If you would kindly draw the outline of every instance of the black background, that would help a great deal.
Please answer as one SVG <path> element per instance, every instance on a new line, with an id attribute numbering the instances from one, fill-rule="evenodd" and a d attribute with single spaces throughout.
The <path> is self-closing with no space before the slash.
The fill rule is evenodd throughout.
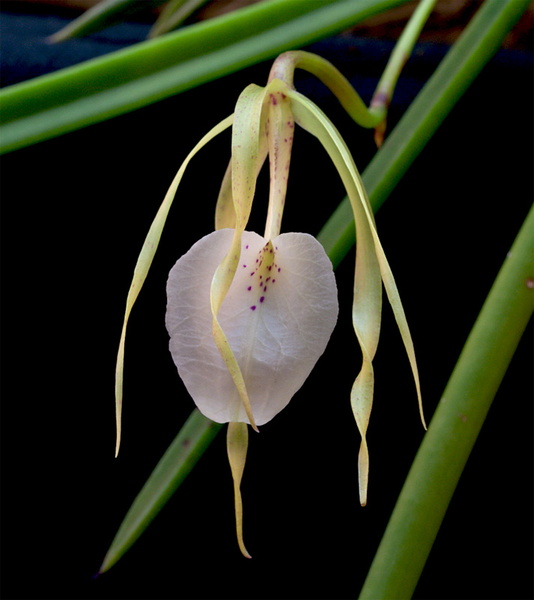
<path id="1" fill-rule="evenodd" d="M 360 509 L 357 497 L 358 433 L 349 407 L 349 392 L 361 360 L 350 322 L 353 252 L 337 269 L 341 313 L 332 341 L 306 384 L 279 416 L 252 437 L 242 488 L 245 507 L 245 541 L 254 558 L 248 561 L 239 555 L 234 532 L 232 487 L 223 434 L 218 437 L 181 488 L 127 555 L 109 573 L 93 578 L 129 505 L 193 407 L 168 353 L 164 322 L 166 274 L 180 255 L 212 228 L 216 193 L 229 156 L 229 136 L 223 136 L 194 159 L 179 192 L 147 283 L 133 312 L 127 338 L 123 443 L 119 459 L 114 459 L 114 366 L 126 295 L 138 251 L 163 195 L 186 153 L 207 130 L 231 112 L 238 94 L 248 82 L 265 83 L 269 62 L 131 114 L 2 157 L 2 218 L 3 597 L 16 599 L 308 598 L 347 598 L 357 596 L 423 433 L 408 365 L 389 309 L 385 307 L 383 333 L 375 365 L 377 384 L 369 436 L 371 463 L 369 505 Z M 532 57 L 507 51 L 493 60 L 453 111 L 378 214 L 378 229 L 401 291 L 417 350 L 427 417 L 431 416 L 471 327 L 532 200 Z M 417 589 L 415 598 L 532 598 L 532 346 L 530 329 L 522 340 L 463 475 Z M 298 131 L 283 230 L 316 233 L 343 196 L 343 189 L 319 144 Z M 18 16 L 23 36 L 3 39 L 4 84 L 86 58 L 76 52 L 100 53 L 109 39 L 102 34 L 50 50 L 54 57 L 46 59 L 41 20 L 35 31 Z M 386 43 L 343 35 L 312 47 L 340 67 L 368 102 L 391 46 Z M 423 44 L 407 66 L 391 109 L 390 129 L 430 75 L 447 48 Z M 374 153 L 372 133 L 353 126 L 325 91 L 302 77 L 297 85 L 325 109 L 344 134 L 362 171 Z M 260 192 L 251 227 L 261 231 L 265 208 Z M 7 13 L 0 18 L 11 33 L 18 30 Z"/>

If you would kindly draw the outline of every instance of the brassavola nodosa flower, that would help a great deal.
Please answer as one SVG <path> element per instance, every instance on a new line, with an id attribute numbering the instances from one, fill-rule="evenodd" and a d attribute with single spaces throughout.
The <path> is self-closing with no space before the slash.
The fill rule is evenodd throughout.
<path id="1" fill-rule="evenodd" d="M 330 64 L 310 54 L 300 52 L 283 55 L 276 61 L 266 88 L 250 84 L 239 97 L 234 114 L 212 129 L 186 158 L 168 192 L 144 243 L 129 294 L 117 365 L 117 451 L 119 442 L 125 331 L 131 308 L 143 283 L 153 257 L 174 195 L 188 162 L 212 137 L 232 126 L 231 159 L 216 206 L 216 230 L 198 241 L 173 267 L 168 277 L 166 325 L 170 336 L 170 350 L 178 372 L 199 410 L 208 418 L 220 423 L 228 422 L 227 449 L 234 482 L 237 537 L 242 554 L 249 556 L 243 541 L 240 485 L 248 446 L 248 423 L 256 430 L 283 409 L 302 385 L 325 349 L 336 322 L 338 313 L 337 290 L 331 264 L 322 246 L 306 233 L 280 233 L 295 123 L 318 138 L 333 161 L 345 185 L 354 212 L 357 240 L 353 311 L 353 323 L 364 361 L 351 391 L 351 403 L 362 438 L 359 457 L 360 501 L 366 503 L 369 464 L 366 433 L 372 403 L 374 378 L 372 362 L 377 347 L 381 322 L 382 281 L 392 306 L 410 360 L 421 408 L 419 382 L 412 341 L 393 276 L 379 241 L 372 212 L 359 174 L 344 140 L 321 110 L 292 87 L 292 71 L 297 65 L 314 73 L 333 89 L 342 89 L 342 102 L 350 104 L 352 88 Z M 268 156 L 270 173 L 270 192 L 266 226 L 263 236 L 246 230 L 254 196 L 258 173 Z M 376 122 L 372 115 L 367 126 Z"/>

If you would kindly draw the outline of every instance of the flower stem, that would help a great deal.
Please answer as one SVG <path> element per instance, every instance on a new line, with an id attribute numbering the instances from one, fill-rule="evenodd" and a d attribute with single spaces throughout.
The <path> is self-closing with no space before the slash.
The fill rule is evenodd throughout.
<path id="1" fill-rule="evenodd" d="M 436 3 L 436 0 L 421 0 L 403 31 L 389 59 L 372 99 L 370 111 L 378 115 L 383 115 L 383 118 L 375 128 L 375 142 L 379 148 L 383 143 L 386 126 L 386 114 L 391 101 L 398 78 L 404 66 L 411 54 L 416 41 Z"/>
<path id="2" fill-rule="evenodd" d="M 363 173 L 362 178 L 374 212 L 378 210 L 431 138 L 445 118 L 485 65 L 497 51 L 508 31 L 512 28 L 529 5 L 529 0 L 487 0 L 475 17 L 448 53 L 429 80 Z M 345 198 L 338 206 L 317 236 L 336 267 L 355 243 L 354 222 L 349 199 Z"/>
<path id="3" fill-rule="evenodd" d="M 330 62 L 315 54 L 303 51 L 290 51 L 282 54 L 274 61 L 269 77 L 269 81 L 277 78 L 285 82 L 288 86 L 293 87 L 294 69 L 300 68 L 316 76 L 337 98 L 343 107 L 355 122 L 365 128 L 377 128 L 380 124 L 385 123 L 380 132 L 383 136 L 387 111 L 399 76 L 405 63 L 409 57 L 423 27 L 437 0 L 422 0 L 415 10 L 394 49 L 378 85 L 369 108 L 365 104 L 348 80 Z"/>

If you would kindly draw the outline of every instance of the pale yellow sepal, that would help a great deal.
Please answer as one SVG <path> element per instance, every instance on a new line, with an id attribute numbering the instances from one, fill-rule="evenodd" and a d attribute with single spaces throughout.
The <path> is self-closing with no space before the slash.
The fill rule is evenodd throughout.
<path id="1" fill-rule="evenodd" d="M 232 191 L 231 161 L 230 161 L 225 173 L 218 196 L 215 212 L 215 230 L 226 229 L 224 228 L 234 229 L 236 226 L 236 216 L 233 204 Z"/>
<path id="2" fill-rule="evenodd" d="M 132 282 L 128 293 L 116 364 L 115 392 L 116 404 L 116 426 L 117 427 L 115 457 L 119 452 L 121 437 L 121 424 L 123 393 L 123 382 L 124 360 L 125 340 L 127 325 L 132 308 L 137 298 L 146 278 L 159 243 L 164 226 L 178 187 L 188 164 L 195 154 L 205 145 L 220 133 L 232 125 L 234 116 L 231 115 L 212 128 L 198 143 L 188 155 L 180 167 L 166 194 L 146 237 L 135 267 Z"/>
<path id="3" fill-rule="evenodd" d="M 241 370 L 226 336 L 216 316 L 233 280 L 239 260 L 242 234 L 248 221 L 259 171 L 269 152 L 271 180 L 269 206 L 264 237 L 269 241 L 279 234 L 286 193 L 294 126 L 290 103 L 287 97 L 288 86 L 276 78 L 265 88 L 249 85 L 240 96 L 236 105 L 232 142 L 232 158 L 223 180 L 217 203 L 215 222 L 216 229 L 227 227 L 234 228 L 234 235 L 230 249 L 214 275 L 210 294 L 213 319 L 212 333 L 217 346 L 239 393 L 251 425 L 257 431 L 247 390 Z"/>
<path id="4" fill-rule="evenodd" d="M 291 102 L 288 96 L 289 90 L 287 84 L 277 79 L 272 79 L 267 87 L 268 116 L 269 122 L 267 130 L 269 149 L 270 183 L 270 193 L 264 238 L 271 240 L 278 236 L 281 230 L 281 222 L 285 201 L 295 125 L 291 108 Z"/>
<path id="5" fill-rule="evenodd" d="M 228 252 L 213 276 L 210 293 L 210 301 L 213 320 L 212 325 L 213 338 L 235 384 L 251 425 L 257 431 L 249 397 L 240 367 L 218 319 L 218 314 L 222 303 L 227 294 L 236 272 L 241 251 L 241 238 L 249 219 L 254 196 L 258 171 L 266 157 L 265 132 L 264 121 L 262 117 L 266 89 L 252 84 L 247 87 L 241 94 L 236 105 L 232 133 L 232 148 L 231 171 L 232 196 L 235 219 L 234 235 Z"/>
<path id="6" fill-rule="evenodd" d="M 246 423 L 238 422 L 231 422 L 228 424 L 227 439 L 227 451 L 233 479 L 235 504 L 236 529 L 238 544 L 243 555 L 247 558 L 251 558 L 244 544 L 243 535 L 243 507 L 240 486 L 245 464 L 248 445 L 248 429 Z"/>
<path id="7" fill-rule="evenodd" d="M 345 143 L 336 128 L 316 105 L 297 92 L 291 90 L 290 97 L 296 122 L 319 139 L 334 163 L 343 181 L 349 197 L 355 217 L 357 241 L 353 312 L 353 325 L 362 350 L 362 368 L 351 390 L 351 403 L 358 428 L 362 437 L 359 459 L 359 487 L 361 504 L 365 505 L 367 501 L 369 459 L 366 436 L 372 404 L 374 381 L 372 362 L 377 348 L 380 330 L 381 310 L 381 280 L 383 283 L 406 349 L 415 382 L 421 419 L 426 429 L 423 412 L 418 371 L 412 339 L 394 278 L 377 234 L 373 214 L 360 175 Z"/>
<path id="8" fill-rule="evenodd" d="M 288 85 L 277 79 L 273 79 L 265 89 L 257 88 L 256 92 L 263 94 L 263 104 L 261 116 L 259 144 L 259 150 L 256 161 L 255 180 L 269 152 L 270 184 L 270 193 L 264 238 L 272 239 L 280 233 L 282 216 L 285 200 L 294 131 L 294 123 L 290 102 L 287 96 Z M 225 173 L 217 201 L 215 215 L 215 230 L 226 228 L 236 229 L 236 212 L 234 206 L 232 191 L 232 160 Z M 239 112 L 239 100 L 235 110 Z"/>

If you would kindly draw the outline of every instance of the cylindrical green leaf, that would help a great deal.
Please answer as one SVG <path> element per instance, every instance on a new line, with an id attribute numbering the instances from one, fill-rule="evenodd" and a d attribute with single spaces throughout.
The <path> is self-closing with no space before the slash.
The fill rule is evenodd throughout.
<path id="1" fill-rule="evenodd" d="M 282 51 L 312 43 L 366 18 L 407 0 L 324 0 L 319 3 L 299 0 L 269 0 L 181 30 L 69 68 L 0 90 L 0 153 L 8 152 L 137 109 L 274 56 Z"/>
<path id="2" fill-rule="evenodd" d="M 100 569 L 100 573 L 105 572 L 119 560 L 126 551 L 130 548 L 189 473 L 221 428 L 221 424 L 215 423 L 206 418 L 198 411 L 194 410 L 152 473 L 130 508 L 115 537 L 107 553 Z"/>
<path id="3" fill-rule="evenodd" d="M 414 590 L 459 479 L 505 372 L 532 313 L 534 296 L 534 208 L 532 208 L 504 263 L 462 352 L 455 369 L 444 392 L 406 481 L 360 595 L 360 600 L 371 600 L 391 598 L 410 598 Z"/>

